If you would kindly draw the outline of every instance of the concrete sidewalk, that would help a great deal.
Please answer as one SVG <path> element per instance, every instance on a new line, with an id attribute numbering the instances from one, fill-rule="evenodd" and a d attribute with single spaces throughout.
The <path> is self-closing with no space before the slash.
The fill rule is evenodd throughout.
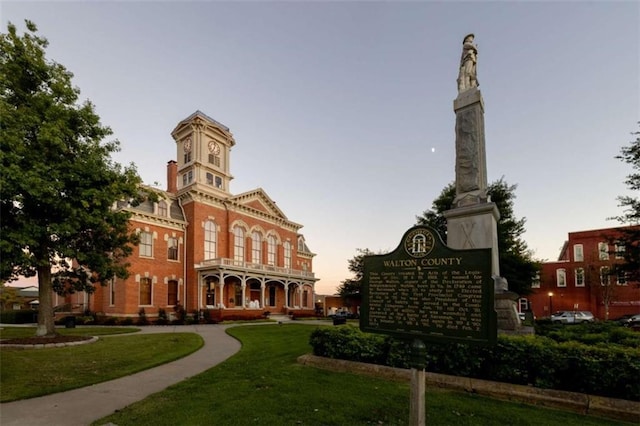
<path id="1" fill-rule="evenodd" d="M 226 325 L 191 325 L 187 326 L 156 326 L 144 327 L 140 333 L 161 333 L 194 332 L 202 336 L 205 344 L 201 349 L 188 356 L 167 364 L 132 375 L 86 387 L 41 397 L 0 404 L 0 425 L 5 426 L 85 426 L 98 419 L 110 414 L 150 395 L 204 371 L 227 359 L 238 351 L 241 346 L 239 342 L 225 333 Z"/>

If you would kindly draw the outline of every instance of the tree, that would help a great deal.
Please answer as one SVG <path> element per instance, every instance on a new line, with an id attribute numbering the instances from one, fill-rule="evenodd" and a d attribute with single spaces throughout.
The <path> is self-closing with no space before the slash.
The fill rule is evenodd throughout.
<path id="1" fill-rule="evenodd" d="M 521 235 L 525 232 L 525 218 L 516 219 L 513 209 L 516 185 L 509 185 L 502 178 L 488 185 L 488 194 L 496 205 L 500 214 L 500 218 L 497 224 L 500 274 L 508 280 L 510 290 L 521 295 L 525 295 L 531 293 L 531 283 L 540 268 L 540 264 L 532 259 L 532 255 Z M 455 183 L 449 183 L 432 203 L 432 208 L 423 212 L 422 216 L 416 216 L 418 225 L 427 225 L 439 232 L 445 242 L 447 241 L 447 223 L 443 213 L 452 207 L 455 196 Z"/>
<path id="2" fill-rule="evenodd" d="M 338 293 L 342 298 L 347 306 L 350 306 L 350 301 L 355 300 L 360 300 L 361 294 L 362 279 L 364 274 L 364 260 L 365 256 L 376 254 L 368 249 L 356 249 L 357 254 L 353 258 L 348 261 L 348 270 L 354 274 L 353 278 L 344 280 L 338 288 Z"/>
<path id="3" fill-rule="evenodd" d="M 620 230 L 621 235 L 611 243 L 624 246 L 625 250 L 623 254 L 623 262 L 615 265 L 615 273 L 624 273 L 629 281 L 640 282 L 640 225 L 640 197 L 626 196 L 618 196 L 619 206 L 624 209 L 622 215 L 613 217 L 622 224 L 631 225 Z M 640 131 L 630 133 L 636 137 L 635 141 L 630 142 L 630 146 L 621 148 L 621 154 L 615 157 L 617 159 L 631 165 L 633 172 L 627 176 L 627 180 L 625 182 L 632 193 L 637 194 L 640 189 Z"/>
<path id="4" fill-rule="evenodd" d="M 52 292 L 92 291 L 97 284 L 105 284 L 115 276 L 127 277 L 127 265 L 124 260 L 132 251 L 136 238 L 128 229 L 128 212 L 112 208 L 117 200 L 130 200 L 134 203 L 140 200 L 140 179 L 133 165 L 124 168 L 110 159 L 110 155 L 119 150 L 119 141 L 103 142 L 112 132 L 109 127 L 102 126 L 91 102 L 78 103 L 80 91 L 71 85 L 72 74 L 61 65 L 46 58 L 44 53 L 49 41 L 38 35 L 36 24 L 26 20 L 26 30 L 22 36 L 18 35 L 15 25 L 8 23 L 8 33 L 0 35 L 0 132 L 2 174 L 0 175 L 2 232 L 0 238 L 0 280 L 13 280 L 20 276 L 38 276 L 39 294 L 38 336 L 54 336 Z"/>

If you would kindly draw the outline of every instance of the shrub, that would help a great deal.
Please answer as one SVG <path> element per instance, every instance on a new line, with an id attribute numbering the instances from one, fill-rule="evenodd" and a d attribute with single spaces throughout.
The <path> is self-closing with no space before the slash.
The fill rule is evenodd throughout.
<path id="1" fill-rule="evenodd" d="M 146 313 L 144 308 L 140 308 L 139 312 L 138 313 L 139 316 L 138 321 L 138 325 L 148 325 L 149 323 L 148 319 L 147 318 Z"/>
<path id="2" fill-rule="evenodd" d="M 118 321 L 116 317 L 107 317 L 103 319 L 102 324 L 105 325 L 117 325 L 118 323 Z"/>
<path id="3" fill-rule="evenodd" d="M 168 324 L 167 314 L 166 313 L 165 309 L 161 308 L 159 308 L 158 313 L 158 319 L 156 320 L 156 324 L 159 325 L 164 325 Z"/>
<path id="4" fill-rule="evenodd" d="M 32 323 L 37 322 L 37 311 L 31 310 L 3 310 L 0 314 L 0 322 L 8 324 L 19 324 Z"/>
<path id="5" fill-rule="evenodd" d="M 640 400 L 640 349 L 615 345 L 601 345 L 591 346 L 575 341 L 558 342 L 549 337 L 531 336 L 499 336 L 497 344 L 492 347 L 455 343 L 427 344 L 426 370 L 431 372 L 547 388 L 632 400 Z M 333 328 L 318 328 L 309 336 L 314 355 L 405 368 L 410 366 L 410 343 L 374 334 L 366 334 L 351 326 Z"/>
<path id="6" fill-rule="evenodd" d="M 126 317 L 122 319 L 121 324 L 121 325 L 126 326 L 134 325 L 133 324 L 133 319 L 130 317 Z"/>

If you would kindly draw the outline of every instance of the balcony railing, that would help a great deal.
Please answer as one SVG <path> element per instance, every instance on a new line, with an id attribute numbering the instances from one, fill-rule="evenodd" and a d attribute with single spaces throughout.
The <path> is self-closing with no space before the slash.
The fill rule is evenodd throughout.
<path id="1" fill-rule="evenodd" d="M 248 272 L 260 272 L 293 276 L 315 279 L 315 275 L 313 272 L 269 265 L 259 264 L 250 262 L 240 261 L 228 258 L 217 258 L 206 260 L 200 263 L 200 268 L 221 266 L 242 269 Z"/>

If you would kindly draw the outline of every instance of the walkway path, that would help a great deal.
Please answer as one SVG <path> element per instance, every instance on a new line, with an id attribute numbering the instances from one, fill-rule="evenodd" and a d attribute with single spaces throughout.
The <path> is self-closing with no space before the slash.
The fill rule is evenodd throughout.
<path id="1" fill-rule="evenodd" d="M 187 326 L 156 326 L 144 327 L 140 333 L 158 333 L 195 332 L 202 336 L 205 344 L 201 349 L 188 356 L 172 362 L 128 376 L 86 387 L 41 397 L 0 404 L 0 425 L 5 426 L 85 426 L 98 419 L 108 415 L 165 388 L 202 372 L 220 363 L 239 351 L 241 346 L 239 342 L 225 333 L 226 325 L 191 325 Z"/>

